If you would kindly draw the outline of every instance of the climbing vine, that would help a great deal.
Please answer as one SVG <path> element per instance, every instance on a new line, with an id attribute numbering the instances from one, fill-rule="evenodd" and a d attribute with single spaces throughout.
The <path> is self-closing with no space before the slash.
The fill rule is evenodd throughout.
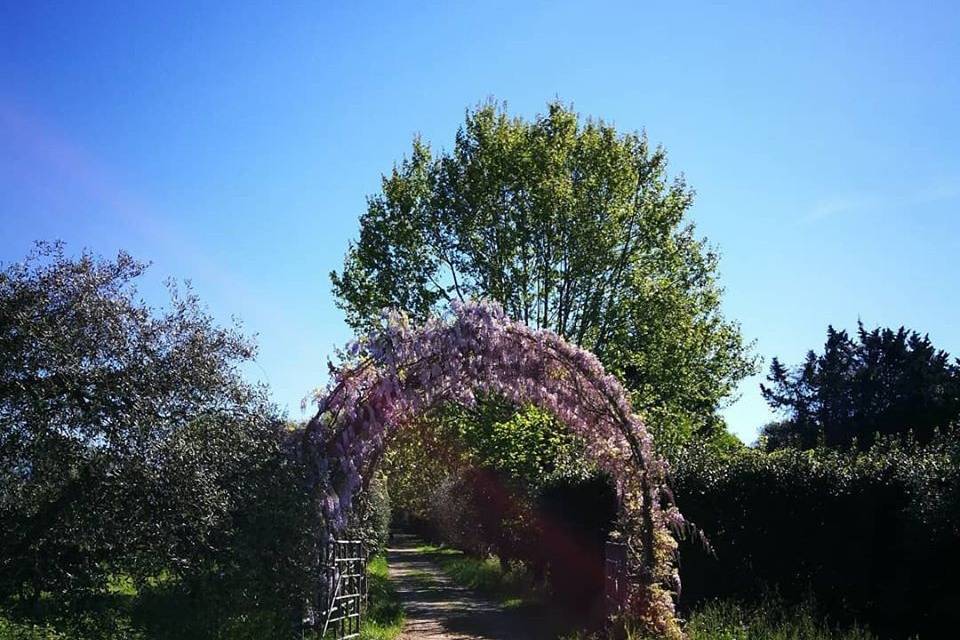
<path id="1" fill-rule="evenodd" d="M 634 567 L 625 609 L 636 622 L 667 637 L 682 637 L 675 618 L 673 596 L 680 586 L 674 560 L 676 542 L 670 530 L 683 525 L 683 517 L 668 498 L 665 462 L 654 453 L 652 438 L 641 419 L 632 410 L 625 391 L 617 379 L 606 372 L 594 354 L 570 344 L 551 331 L 536 330 L 508 318 L 499 306 L 489 303 L 454 304 L 448 314 L 414 326 L 403 313 L 386 312 L 380 327 L 350 344 L 337 365 L 332 364 L 329 385 L 316 393 L 317 413 L 303 432 L 304 452 L 310 462 L 316 494 L 328 529 L 334 532 L 344 527 L 356 496 L 369 482 L 384 452 L 385 440 L 390 431 L 402 428 L 441 403 L 452 402 L 472 406 L 478 394 L 496 394 L 518 405 L 530 403 L 548 411 L 584 440 L 586 454 L 615 481 L 619 504 L 618 534 L 631 547 Z"/>

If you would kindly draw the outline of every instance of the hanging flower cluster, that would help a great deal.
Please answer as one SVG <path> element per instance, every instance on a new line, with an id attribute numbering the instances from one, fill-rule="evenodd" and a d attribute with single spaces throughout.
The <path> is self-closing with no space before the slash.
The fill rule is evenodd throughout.
<path id="1" fill-rule="evenodd" d="M 584 440 L 587 453 L 615 482 L 620 504 L 619 531 L 632 550 L 634 584 L 627 596 L 626 610 L 644 626 L 667 637 L 682 637 L 674 615 L 673 594 L 680 588 L 674 562 L 676 543 L 671 531 L 683 523 L 682 516 L 666 498 L 666 465 L 653 451 L 652 438 L 631 407 L 624 389 L 615 377 L 606 373 L 594 354 L 570 344 L 551 331 L 532 329 L 508 318 L 498 305 L 487 303 L 454 304 L 451 314 L 414 326 L 403 313 L 386 313 L 382 327 L 350 345 L 338 366 L 331 365 L 331 382 L 315 395 L 319 411 L 304 432 L 305 449 L 311 458 L 325 519 L 332 530 L 344 528 L 354 498 L 372 476 L 382 454 L 388 431 L 401 428 L 437 405 L 448 401 L 472 406 L 478 393 L 495 393 L 519 405 L 529 402 L 549 411 Z"/>

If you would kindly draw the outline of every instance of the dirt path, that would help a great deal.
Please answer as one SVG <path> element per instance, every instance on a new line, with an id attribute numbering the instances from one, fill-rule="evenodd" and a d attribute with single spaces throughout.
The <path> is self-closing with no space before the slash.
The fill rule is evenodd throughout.
<path id="1" fill-rule="evenodd" d="M 411 536 L 394 535 L 388 553 L 390 576 L 404 605 L 407 620 L 401 640 L 409 640 L 425 638 L 437 640 L 545 640 L 554 637 L 544 629 L 551 627 L 544 614 L 524 609 L 505 609 L 497 603 L 454 583 L 433 563 L 428 555 L 416 550 L 421 541 Z"/>

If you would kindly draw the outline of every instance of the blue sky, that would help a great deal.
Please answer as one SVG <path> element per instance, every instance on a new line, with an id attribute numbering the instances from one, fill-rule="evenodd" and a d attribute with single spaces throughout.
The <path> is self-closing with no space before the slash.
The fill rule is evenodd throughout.
<path id="1" fill-rule="evenodd" d="M 4 2 L 0 23 L 0 261 L 22 258 L 34 239 L 58 239 L 108 256 L 123 248 L 154 264 L 142 292 L 157 301 L 164 277 L 190 278 L 212 312 L 224 321 L 236 315 L 259 337 L 260 357 L 248 374 L 269 382 L 277 402 L 298 419 L 300 398 L 325 381 L 325 358 L 350 335 L 331 299 L 328 272 L 339 266 L 367 197 L 418 133 L 437 147 L 449 147 L 466 108 L 494 95 L 518 114 L 534 116 L 556 97 L 627 130 L 643 129 L 669 152 L 673 172 L 683 172 L 698 194 L 692 220 L 721 251 L 726 314 L 738 321 L 767 363 L 774 354 L 796 363 L 807 349 L 822 345 L 827 324 L 853 329 L 857 320 L 929 331 L 936 345 L 960 356 L 960 269 L 960 4 L 952 2 L 691 4 L 681 3 L 286 3 L 284 7 L 235 3 L 46 3 Z M 741 399 L 725 410 L 731 429 L 747 441 L 770 416 L 758 392 L 759 377 L 743 383 Z"/>

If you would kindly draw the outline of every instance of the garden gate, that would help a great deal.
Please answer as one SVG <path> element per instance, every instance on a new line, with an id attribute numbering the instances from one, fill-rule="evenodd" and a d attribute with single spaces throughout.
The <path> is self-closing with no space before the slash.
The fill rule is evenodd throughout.
<path id="1" fill-rule="evenodd" d="M 619 615 L 623 606 L 629 579 L 627 570 L 628 546 L 624 543 L 608 541 L 605 546 L 605 561 L 604 565 L 605 571 L 605 586 L 604 590 L 606 613 L 608 619 Z"/>
<path id="2" fill-rule="evenodd" d="M 367 595 L 367 555 L 363 543 L 358 540 L 332 539 L 324 551 L 321 565 L 322 569 L 321 581 L 325 586 L 325 600 L 319 608 L 321 612 L 317 624 L 321 632 L 320 638 L 342 640 L 359 637 L 363 611 L 366 605 Z"/>

